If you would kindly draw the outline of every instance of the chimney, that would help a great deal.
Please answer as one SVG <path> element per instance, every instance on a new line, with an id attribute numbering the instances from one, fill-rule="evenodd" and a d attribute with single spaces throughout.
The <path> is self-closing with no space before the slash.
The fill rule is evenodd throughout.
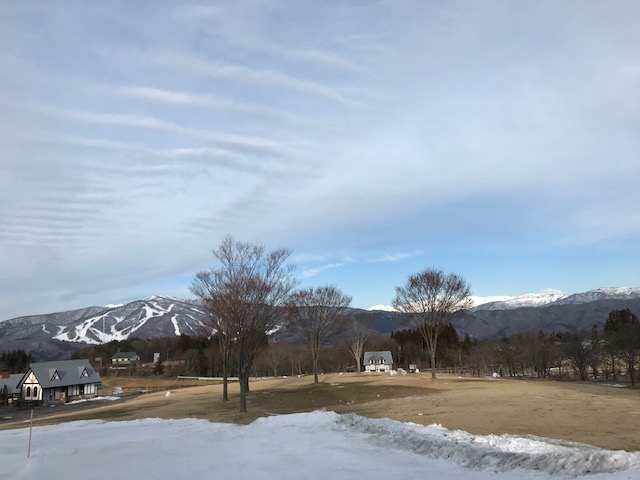
<path id="1" fill-rule="evenodd" d="M 1 378 L 4 379 L 8 379 L 10 376 L 8 369 L 3 369 L 1 374 Z"/>

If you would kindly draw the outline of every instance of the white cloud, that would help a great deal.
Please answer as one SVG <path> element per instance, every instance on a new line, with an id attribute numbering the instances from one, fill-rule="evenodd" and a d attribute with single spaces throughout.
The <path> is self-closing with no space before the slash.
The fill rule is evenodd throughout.
<path id="1" fill-rule="evenodd" d="M 339 268 L 345 265 L 342 263 L 328 263 L 330 264 L 325 264 L 317 267 L 303 270 L 301 274 L 301 278 L 307 278 L 314 277 L 325 271 Z"/>
<path id="2" fill-rule="evenodd" d="M 0 240 L 0 300 L 8 312 L 26 312 L 33 299 L 73 294 L 83 307 L 87 284 L 103 290 L 98 305 L 122 301 L 111 296 L 119 284 L 148 295 L 172 291 L 152 291 L 159 285 L 173 284 L 167 277 L 192 273 L 224 234 L 308 252 L 333 252 L 318 256 L 298 255 L 305 279 L 324 272 L 345 291 L 354 291 L 354 305 L 367 306 L 393 295 L 380 284 L 406 274 L 407 260 L 420 254 L 430 263 L 476 273 L 492 285 L 475 285 L 483 291 L 503 290 L 503 278 L 518 277 L 518 288 L 527 291 L 526 278 L 549 258 L 567 259 L 565 248 L 594 268 L 589 285 L 640 282 L 634 248 L 640 234 L 637 218 L 640 141 L 635 123 L 639 109 L 637 4 L 623 1 L 614 10 L 594 3 L 579 9 L 538 4 L 517 7 L 508 3 L 460 6 L 406 0 L 389 7 L 384 3 L 319 5 L 297 2 L 159 3 L 152 8 L 139 3 L 79 6 L 72 17 L 56 8 L 17 2 L 4 5 L 0 33 Z M 577 269 L 555 260 L 544 274 L 562 277 Z M 573 279 L 546 278 L 543 282 L 580 292 Z M 500 259 L 516 267 L 493 268 Z M 157 267 L 164 261 L 173 263 L 168 271 Z M 46 289 L 59 284 L 55 295 Z"/>
<path id="3" fill-rule="evenodd" d="M 416 256 L 421 254 L 421 252 L 399 252 L 391 254 L 387 253 L 375 258 L 368 260 L 369 263 L 378 263 L 395 262 L 399 261 Z"/>

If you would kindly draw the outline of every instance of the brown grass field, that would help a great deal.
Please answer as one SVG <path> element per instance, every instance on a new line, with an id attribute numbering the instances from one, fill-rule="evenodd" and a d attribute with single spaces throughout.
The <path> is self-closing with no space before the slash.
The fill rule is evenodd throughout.
<path id="1" fill-rule="evenodd" d="M 230 383 L 230 402 L 221 401 L 221 386 L 218 382 L 156 379 L 103 378 L 105 395 L 118 385 L 128 392 L 144 390 L 150 392 L 114 401 L 98 401 L 72 405 L 35 409 L 34 425 L 89 419 L 120 421 L 151 417 L 168 418 L 202 418 L 217 422 L 249 423 L 262 416 L 326 409 L 341 413 L 351 412 L 368 417 L 383 417 L 426 425 L 436 423 L 450 429 L 459 429 L 478 434 L 496 434 L 533 435 L 579 442 L 610 449 L 640 450 L 640 390 L 574 382 L 463 377 L 443 374 L 434 381 L 426 374 L 390 375 L 349 373 L 323 375 L 319 384 L 314 385 L 312 376 L 252 380 L 248 400 L 248 413 L 238 413 L 238 383 Z M 28 422 L 24 413 L 0 423 L 0 429 L 25 427 Z"/>

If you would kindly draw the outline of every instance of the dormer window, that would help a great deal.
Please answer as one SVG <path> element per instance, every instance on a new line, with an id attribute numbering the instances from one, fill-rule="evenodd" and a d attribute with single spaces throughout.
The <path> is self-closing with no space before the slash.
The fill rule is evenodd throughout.
<path id="1" fill-rule="evenodd" d="M 89 377 L 89 375 L 86 369 L 86 368 L 82 371 L 81 376 L 81 378 L 85 377 Z"/>
<path id="2" fill-rule="evenodd" d="M 60 377 L 57 371 L 54 371 L 54 372 L 51 378 L 51 381 L 56 380 L 60 380 Z"/>

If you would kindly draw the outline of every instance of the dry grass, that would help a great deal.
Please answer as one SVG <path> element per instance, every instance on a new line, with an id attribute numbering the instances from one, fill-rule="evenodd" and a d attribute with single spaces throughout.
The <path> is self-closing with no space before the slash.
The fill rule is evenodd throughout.
<path id="1" fill-rule="evenodd" d="M 147 417 L 170 418 L 203 418 L 213 421 L 246 424 L 262 416 L 309 411 L 323 408 L 341 413 L 351 412 L 370 417 L 389 417 L 400 421 L 427 424 L 437 423 L 451 429 L 460 429 L 478 434 L 498 434 L 535 435 L 581 442 L 612 449 L 640 450 L 640 391 L 592 384 L 494 379 L 465 378 L 443 375 L 435 381 L 422 374 L 392 377 L 385 375 L 332 374 L 321 377 L 321 383 L 314 385 L 312 377 L 293 377 L 252 381 L 247 414 L 238 413 L 238 384 L 230 384 L 230 402 L 222 402 L 220 383 L 187 387 L 192 382 L 161 380 L 152 385 L 148 379 L 105 379 L 105 384 L 133 390 L 170 389 L 119 401 L 79 407 L 63 407 L 65 412 L 36 414 L 36 424 L 52 423 L 84 419 L 129 420 Z M 25 423 L 3 423 L 0 428 L 15 428 Z"/>

